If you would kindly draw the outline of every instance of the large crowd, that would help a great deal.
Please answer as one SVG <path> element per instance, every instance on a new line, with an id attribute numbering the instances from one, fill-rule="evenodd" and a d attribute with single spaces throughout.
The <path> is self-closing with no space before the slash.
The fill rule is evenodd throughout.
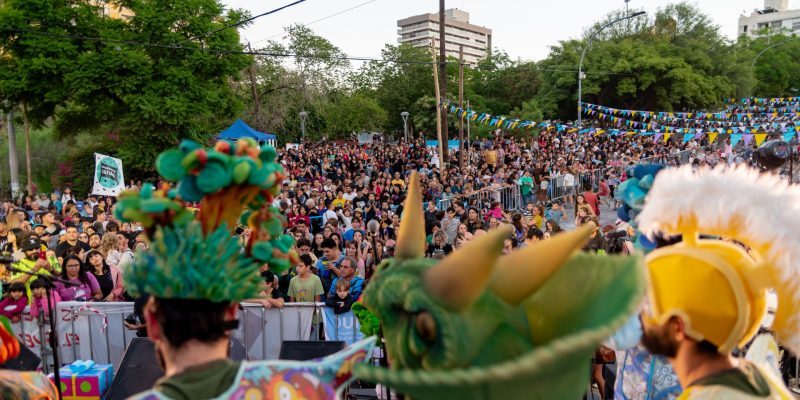
<path id="1" fill-rule="evenodd" d="M 464 151 L 462 168 L 460 150 L 450 151 L 450 163 L 445 168 L 435 148 L 425 147 L 422 140 L 404 143 L 377 143 L 369 144 L 324 142 L 278 152 L 287 176 L 273 204 L 286 216 L 287 231 L 293 235 L 300 262 L 280 277 L 271 273 L 267 265 L 261 269 L 266 283 L 260 301 L 266 307 L 281 307 L 285 301 L 322 301 L 344 313 L 361 292 L 382 259 L 392 256 L 410 172 L 419 171 L 425 206 L 425 223 L 428 257 L 441 258 L 476 237 L 507 223 L 514 227 L 514 234 L 506 241 L 504 252 L 551 236 L 566 228 L 594 221 L 599 231 L 586 246 L 586 250 L 616 252 L 626 250 L 615 240 L 605 239 L 618 226 L 603 226 L 600 212 L 610 213 L 615 187 L 625 180 L 624 167 L 649 158 L 677 162 L 677 153 L 690 151 L 694 163 L 714 164 L 733 154 L 725 143 L 710 147 L 697 141 L 660 143 L 649 138 L 584 135 L 573 132 L 551 132 L 525 139 L 500 136 L 472 142 Z M 80 195 L 80 199 L 67 188 L 47 195 L 37 194 L 0 204 L 0 250 L 14 261 L 0 313 L 16 321 L 27 304 L 34 313 L 46 311 L 54 302 L 72 300 L 103 301 L 131 301 L 122 280 L 127 264 L 134 260 L 136 251 L 148 247 L 140 226 L 120 222 L 114 219 L 115 198 Z M 58 277 L 50 304 L 45 300 L 44 278 L 50 276 Z M 501 201 L 499 193 L 507 189 L 516 199 L 513 208 Z M 251 232 L 243 228 L 239 230 L 243 243 Z M 133 319 L 129 327 L 142 327 Z"/>

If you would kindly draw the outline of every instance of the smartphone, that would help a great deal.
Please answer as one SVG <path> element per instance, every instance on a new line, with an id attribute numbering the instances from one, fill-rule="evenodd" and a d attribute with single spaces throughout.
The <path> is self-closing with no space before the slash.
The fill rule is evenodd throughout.
<path id="1" fill-rule="evenodd" d="M 46 255 L 46 251 L 42 250 L 41 249 L 38 253 L 38 258 L 42 260 L 46 260 L 47 259 Z"/>

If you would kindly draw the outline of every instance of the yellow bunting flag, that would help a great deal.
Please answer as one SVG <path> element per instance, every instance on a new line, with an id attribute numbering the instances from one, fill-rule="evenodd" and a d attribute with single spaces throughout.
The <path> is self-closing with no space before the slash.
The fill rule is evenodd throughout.
<path id="1" fill-rule="evenodd" d="M 757 146 L 760 147 L 762 143 L 763 143 L 767 136 L 767 134 L 762 133 L 760 134 L 754 134 L 755 139 L 756 143 Z"/>
<path id="2" fill-rule="evenodd" d="M 663 143 L 667 143 L 672 135 L 671 133 L 665 133 L 663 140 Z"/>
<path id="3" fill-rule="evenodd" d="M 718 133 L 709 133 L 708 136 L 709 140 L 709 144 L 713 144 L 715 141 L 718 135 Z"/>

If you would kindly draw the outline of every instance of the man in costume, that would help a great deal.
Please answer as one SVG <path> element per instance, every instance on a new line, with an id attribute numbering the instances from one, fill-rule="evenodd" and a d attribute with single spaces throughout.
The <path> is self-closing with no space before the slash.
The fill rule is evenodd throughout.
<path id="1" fill-rule="evenodd" d="M 157 158 L 156 169 L 163 178 L 178 183 L 175 191 L 163 186 L 159 191 L 146 184 L 139 193 L 127 192 L 120 197 L 117 212 L 119 220 L 142 223 L 152 243 L 150 253 L 140 253 L 124 278 L 132 292 L 149 294 L 150 298 L 143 311 L 148 335 L 153 341 L 166 374 L 152 390 L 137 396 L 142 399 L 187 399 L 334 398 L 350 380 L 349 367 L 365 359 L 372 345 L 370 338 L 317 363 L 246 362 L 238 364 L 227 359 L 230 331 L 238 326 L 238 303 L 245 299 L 258 297 L 261 279 L 258 273 L 259 266 L 267 263 L 274 272 L 284 271 L 296 256 L 291 252 L 292 238 L 283 234 L 283 219 L 270 204 L 284 176 L 281 167 L 274 162 L 275 150 L 270 147 L 260 150 L 252 140 L 240 140 L 234 146 L 221 141 L 212 149 L 206 149 L 193 142 L 184 141 L 179 148 L 164 152 Z M 248 225 L 253 231 L 242 252 L 239 240 L 232 234 L 238 222 Z M 181 202 L 201 202 L 198 219 Z"/>
<path id="2" fill-rule="evenodd" d="M 800 349 L 799 302 L 800 239 L 794 230 L 800 221 L 800 187 L 789 185 L 776 176 L 762 174 L 752 169 L 722 167 L 695 171 L 689 166 L 662 172 L 655 179 L 642 212 L 638 217 L 639 228 L 646 234 L 682 235 L 682 242 L 655 250 L 646 257 L 648 277 L 648 303 L 641 315 L 644 328 L 642 342 L 652 353 L 666 356 L 672 365 L 684 390 L 681 399 L 792 399 L 776 371 L 764 363 L 732 358 L 732 350 L 746 346 L 758 331 L 766 311 L 767 288 L 776 290 L 779 305 L 772 327 L 779 340 L 796 354 Z"/>

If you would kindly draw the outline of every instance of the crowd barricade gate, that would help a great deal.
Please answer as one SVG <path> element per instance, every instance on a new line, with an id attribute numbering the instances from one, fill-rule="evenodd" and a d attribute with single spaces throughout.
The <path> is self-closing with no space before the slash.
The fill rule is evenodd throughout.
<path id="1" fill-rule="evenodd" d="M 518 184 L 512 184 L 503 186 L 498 188 L 482 189 L 466 195 L 461 195 L 446 199 L 439 200 L 437 203 L 437 209 L 443 211 L 457 203 L 463 204 L 466 208 L 474 206 L 481 210 L 488 207 L 488 205 L 494 202 L 500 202 L 505 210 L 521 210 L 524 206 L 521 196 L 521 192 Z"/>
<path id="2" fill-rule="evenodd" d="M 65 365 L 77 360 L 92 360 L 98 363 L 109 363 L 118 367 L 129 344 L 136 335 L 136 331 L 127 329 L 124 325 L 125 317 L 133 312 L 133 302 L 112 302 L 106 303 L 96 302 L 61 302 L 56 305 L 56 325 L 59 343 L 60 364 Z M 285 340 L 310 340 L 311 325 L 314 314 L 320 315 L 325 303 L 315 303 L 286 303 L 283 308 L 266 309 L 260 304 L 242 303 L 239 328 L 233 332 L 233 336 L 240 340 L 246 349 L 248 360 L 277 359 L 279 354 L 281 342 Z M 37 317 L 30 315 L 26 309 L 20 321 L 11 325 L 14 335 L 35 354 L 43 359 L 43 368 L 47 373 L 54 368 L 51 351 L 46 339 L 50 333 L 49 324 L 45 323 L 40 325 Z"/>

